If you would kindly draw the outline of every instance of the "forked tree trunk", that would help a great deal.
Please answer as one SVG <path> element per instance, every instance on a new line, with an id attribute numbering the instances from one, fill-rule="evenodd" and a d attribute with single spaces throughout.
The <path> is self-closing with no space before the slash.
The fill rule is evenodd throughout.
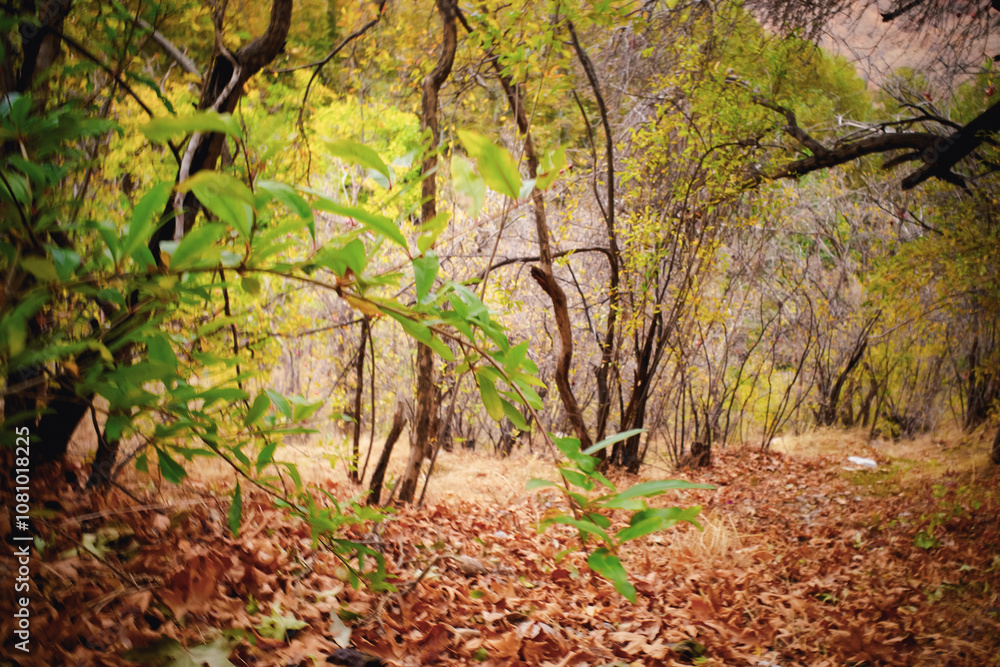
<path id="1" fill-rule="evenodd" d="M 569 376 L 572 365 L 573 348 L 572 327 L 566 294 L 554 276 L 552 263 L 553 257 L 552 253 L 543 194 L 536 188 L 532 193 L 533 212 L 539 248 L 539 263 L 531 268 L 530 274 L 550 299 L 559 335 L 559 350 L 556 361 L 555 380 L 560 399 L 575 433 L 580 441 L 582 450 L 589 448 L 593 442 L 588 432 L 581 408 L 574 394 Z M 494 67 L 497 71 L 519 130 L 525 136 L 524 155 L 529 178 L 536 179 L 539 164 L 531 133 L 521 88 L 508 76 L 504 74 L 499 62 L 494 59 Z M 597 455 L 603 459 L 607 455 L 602 449 Z"/>

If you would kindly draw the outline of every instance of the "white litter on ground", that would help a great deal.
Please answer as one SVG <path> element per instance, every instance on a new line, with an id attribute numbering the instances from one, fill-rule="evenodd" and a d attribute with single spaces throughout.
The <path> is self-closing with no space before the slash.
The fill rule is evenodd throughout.
<path id="1" fill-rule="evenodd" d="M 878 465 L 877 462 L 871 459 L 855 456 L 849 456 L 848 461 L 856 465 L 872 469 L 877 469 Z"/>

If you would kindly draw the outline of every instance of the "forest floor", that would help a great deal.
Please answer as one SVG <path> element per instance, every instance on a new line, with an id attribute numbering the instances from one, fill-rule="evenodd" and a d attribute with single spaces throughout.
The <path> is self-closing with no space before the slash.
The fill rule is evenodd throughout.
<path id="1" fill-rule="evenodd" d="M 368 536 L 385 555 L 398 593 L 381 595 L 346 585 L 344 568 L 328 553 L 312 550 L 308 525 L 288 518 L 259 491 L 244 494 L 242 531 L 234 540 L 226 522 L 232 478 L 210 463 L 179 488 L 130 478 L 104 498 L 80 490 L 86 466 L 70 465 L 38 475 L 32 489 L 42 553 L 31 555 L 31 654 L 17 651 L 8 592 L 0 598 L 1 665 L 318 665 L 347 643 L 392 665 L 943 665 L 1000 665 L 1000 472 L 987 464 L 985 438 L 944 437 L 869 446 L 859 434 L 830 431 L 781 440 L 767 455 L 749 447 L 716 451 L 710 468 L 674 471 L 657 460 L 638 477 L 615 476 L 619 490 L 641 480 L 667 477 L 714 483 L 715 491 L 682 491 L 653 499 L 657 505 L 703 505 L 702 531 L 685 525 L 640 540 L 621 554 L 639 594 L 633 605 L 587 568 L 584 555 L 556 556 L 572 542 L 570 532 L 554 529 L 540 536 L 534 526 L 557 497 L 523 491 L 529 476 L 553 476 L 553 464 L 542 455 L 518 454 L 505 460 L 467 452 L 442 454 L 422 509 L 402 508 Z M 345 498 L 357 492 L 340 469 L 309 448 L 293 447 L 287 452 L 303 466 L 303 477 Z M 15 563 L 6 548 L 0 561 L 4 590 L 14 591 Z M 877 471 L 848 464 L 849 454 L 876 459 Z M 6 541 L 10 518 L 0 516 L 0 536 Z"/>

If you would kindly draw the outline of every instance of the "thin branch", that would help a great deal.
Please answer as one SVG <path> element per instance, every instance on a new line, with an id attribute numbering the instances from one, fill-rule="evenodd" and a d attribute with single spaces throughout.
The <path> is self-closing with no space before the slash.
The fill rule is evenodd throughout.
<path id="1" fill-rule="evenodd" d="M 118 73 L 111 68 L 78 42 L 62 33 L 56 32 L 61 39 L 87 58 L 104 70 L 118 83 L 118 85 L 130 95 L 150 118 L 155 118 L 155 114 L 152 111 L 130 86 L 124 82 Z M 177 162 L 180 163 L 181 157 L 177 148 L 171 140 L 167 142 Z"/>
<path id="2" fill-rule="evenodd" d="M 140 18 L 137 22 L 140 27 L 149 31 L 151 36 L 163 49 L 170 56 L 186 71 L 202 80 L 203 76 L 195 62 L 185 54 L 175 45 L 170 41 L 152 25 L 146 21 Z"/>
<path id="3" fill-rule="evenodd" d="M 284 73 L 307 68 L 315 68 L 307 84 L 298 115 L 298 124 L 301 128 L 303 121 L 303 116 L 312 85 L 324 67 L 346 46 L 363 35 L 381 20 L 387 0 L 379 0 L 376 17 L 348 36 L 324 58 L 319 61 L 305 65 L 273 70 L 269 70 L 274 73 Z"/>

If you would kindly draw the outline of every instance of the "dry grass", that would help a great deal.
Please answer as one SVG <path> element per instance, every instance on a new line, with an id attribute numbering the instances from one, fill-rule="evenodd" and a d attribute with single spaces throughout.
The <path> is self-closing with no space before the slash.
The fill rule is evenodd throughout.
<path id="1" fill-rule="evenodd" d="M 525 486 L 532 477 L 555 479 L 555 469 L 550 459 L 521 450 L 506 458 L 456 447 L 453 452 L 439 451 L 425 501 L 432 504 L 444 501 L 462 500 L 485 504 L 506 505 L 525 494 Z M 336 495 L 347 496 L 364 492 L 384 445 L 384 438 L 376 438 L 367 468 L 364 485 L 356 485 L 349 480 L 346 459 L 348 452 L 347 445 L 323 442 L 318 435 L 305 442 L 285 444 L 278 448 L 275 459 L 295 464 L 305 484 L 336 488 Z M 228 494 L 236 483 L 234 470 L 221 459 L 199 457 L 190 462 L 182 461 L 191 481 L 181 488 L 171 489 L 169 484 L 161 486 L 161 490 L 172 497 L 185 497 L 190 493 L 200 495 L 205 492 Z M 385 477 L 383 501 L 387 492 L 403 473 L 410 454 L 409 440 L 405 432 L 394 448 Z M 70 457 L 91 461 L 96 447 L 96 438 L 88 438 L 84 436 L 74 439 Z M 132 466 L 127 466 L 118 481 L 127 488 L 145 487 L 151 482 L 147 476 L 136 472 Z M 361 458 L 362 465 L 367 454 L 367 435 L 363 435 Z M 150 455 L 150 471 L 155 471 L 155 453 Z M 418 493 L 423 488 L 425 474 L 418 483 Z M 263 474 L 273 473 L 274 467 L 264 469 Z M 122 451 L 129 451 L 133 445 L 126 444 Z M 252 461 L 256 453 L 247 452 Z"/>
<path id="2" fill-rule="evenodd" d="M 912 439 L 893 440 L 879 438 L 869 442 L 867 429 L 844 430 L 835 428 L 819 429 L 801 435 L 776 438 L 771 442 L 771 449 L 777 452 L 799 457 L 833 456 L 846 458 L 851 455 L 912 464 L 915 474 L 939 476 L 943 472 L 963 472 L 980 470 L 990 465 L 987 433 L 982 429 L 970 435 L 965 434 L 955 426 L 950 425 Z"/>
<path id="3" fill-rule="evenodd" d="M 733 515 L 724 515 L 712 511 L 698 516 L 698 521 L 704 530 L 689 529 L 681 531 L 672 531 L 668 534 L 664 534 L 671 544 L 672 548 L 681 550 L 692 559 L 707 562 L 726 562 L 731 564 L 740 560 L 744 545 Z"/>
<path id="4" fill-rule="evenodd" d="M 829 456 L 846 459 L 852 455 L 874 458 L 888 465 L 897 464 L 909 480 L 953 472 L 974 472 L 989 468 L 989 433 L 983 430 L 968 436 L 952 426 L 911 440 L 894 441 L 879 439 L 869 443 L 867 430 L 818 429 L 801 435 L 776 438 L 771 445 L 772 451 L 799 458 Z M 521 448 L 506 458 L 458 447 L 452 452 L 440 451 L 425 499 L 431 504 L 461 500 L 504 507 L 526 496 L 525 485 L 532 478 L 556 479 L 556 468 L 549 455 L 536 446 L 534 454 Z M 332 438 L 315 435 L 303 441 L 280 446 L 275 458 L 296 464 L 305 484 L 321 485 L 344 497 L 362 493 L 381 453 L 385 439 L 376 438 L 366 472 L 365 485 L 355 485 L 349 481 L 345 459 L 348 450 L 344 436 Z M 214 458 L 198 458 L 185 464 L 191 481 L 179 489 L 160 484 L 160 493 L 173 498 L 216 494 L 227 495 L 236 482 L 235 473 L 226 463 Z M 684 531 L 685 547 L 700 553 L 728 553 L 740 540 L 732 527 L 716 516 L 705 516 L 705 533 Z M 666 458 L 652 454 L 640 478 L 623 474 L 611 474 L 612 481 L 622 489 L 645 479 L 669 477 L 674 473 Z M 409 442 L 405 432 L 395 447 L 386 476 L 386 490 L 402 475 L 409 453 Z M 71 459 L 92 460 L 96 442 L 91 429 L 80 428 L 71 449 Z M 128 466 L 119 480 L 126 488 L 152 488 L 151 479 Z M 367 436 L 362 436 L 362 463 L 366 455 Z M 150 454 L 151 468 L 155 469 L 155 454 Z M 418 490 L 424 485 L 422 476 Z"/>

